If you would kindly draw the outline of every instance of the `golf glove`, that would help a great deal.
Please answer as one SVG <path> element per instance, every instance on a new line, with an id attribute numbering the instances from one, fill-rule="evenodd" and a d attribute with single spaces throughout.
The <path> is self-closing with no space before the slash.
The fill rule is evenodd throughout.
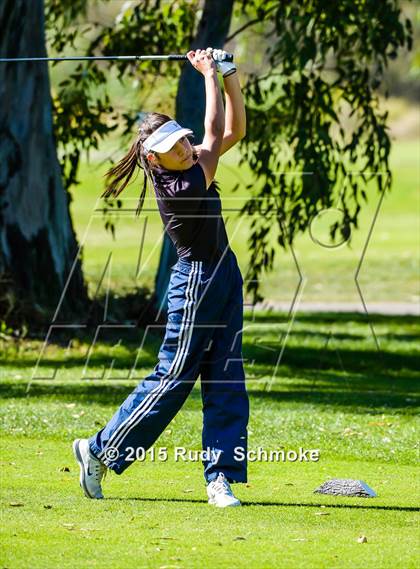
<path id="1" fill-rule="evenodd" d="M 236 66 L 233 62 L 223 61 L 223 59 L 226 55 L 226 51 L 219 49 L 207 48 L 206 52 L 207 50 L 211 53 L 216 64 L 217 71 L 221 73 L 224 78 L 236 72 Z"/>

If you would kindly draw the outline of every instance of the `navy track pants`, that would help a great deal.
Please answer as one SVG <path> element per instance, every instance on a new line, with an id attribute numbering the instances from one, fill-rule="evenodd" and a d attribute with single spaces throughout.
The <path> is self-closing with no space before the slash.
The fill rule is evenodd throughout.
<path id="1" fill-rule="evenodd" d="M 247 482 L 246 452 L 247 448 L 247 428 L 249 413 L 249 403 L 245 383 L 242 355 L 243 300 L 242 288 L 243 281 L 235 255 L 231 249 L 226 250 L 222 258 L 215 262 L 179 260 L 172 268 L 168 292 L 168 316 L 165 336 L 158 354 L 159 360 L 152 373 L 146 377 L 126 399 L 105 427 L 89 439 L 90 449 L 110 468 L 120 475 L 132 462 L 126 460 L 130 447 L 149 449 L 183 405 L 197 379 L 200 375 L 203 407 L 202 445 L 204 450 L 211 449 L 207 460 L 203 461 L 205 479 L 209 482 L 222 471 L 230 482 Z M 240 452 L 234 450 L 240 446 Z"/>

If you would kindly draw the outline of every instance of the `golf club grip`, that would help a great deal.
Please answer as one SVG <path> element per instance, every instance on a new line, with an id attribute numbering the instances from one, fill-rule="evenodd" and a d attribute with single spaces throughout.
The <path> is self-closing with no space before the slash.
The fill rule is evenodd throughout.
<path id="1" fill-rule="evenodd" d="M 188 59 L 186 55 L 182 55 L 174 54 L 173 55 L 169 55 L 168 58 L 170 60 L 186 60 Z M 221 61 L 232 62 L 233 62 L 234 57 L 233 54 L 229 53 L 227 53 L 225 58 Z"/>

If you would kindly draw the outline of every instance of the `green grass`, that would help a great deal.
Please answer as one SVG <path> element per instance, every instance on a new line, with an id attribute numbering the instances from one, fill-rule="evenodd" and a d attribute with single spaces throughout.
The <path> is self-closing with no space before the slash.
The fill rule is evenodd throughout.
<path id="1" fill-rule="evenodd" d="M 393 147 L 391 165 L 394 178 L 393 190 L 383 200 L 359 276 L 359 281 L 366 303 L 389 301 L 415 303 L 420 299 L 418 284 L 419 210 L 420 203 L 418 190 L 420 179 L 418 166 L 419 140 L 398 141 Z M 82 184 L 72 190 L 73 199 L 71 210 L 79 241 L 84 244 L 84 270 L 93 292 L 111 251 L 113 255 L 112 269 L 107 276 L 114 290 L 125 291 L 132 290 L 135 285 L 153 287 L 159 258 L 162 227 L 151 188 L 147 207 L 139 220 L 130 213 L 122 214 L 116 224 L 116 241 L 104 229 L 104 222 L 99 212 L 92 215 L 96 201 L 102 190 L 105 165 L 95 160 L 90 165 L 84 164 L 81 173 Z M 367 190 L 369 201 L 364 207 L 360 219 L 359 230 L 353 233 L 351 243 L 335 249 L 328 249 L 312 242 L 308 231 L 297 239 L 294 250 L 305 280 L 301 300 L 322 302 L 337 301 L 360 301 L 354 278 L 380 197 L 371 183 Z M 237 181 L 252 182 L 252 176 L 247 167 L 237 167 L 238 155 L 234 148 L 222 158 L 217 177 L 221 184 L 224 213 L 230 241 L 245 275 L 249 260 L 248 236 L 249 232 L 249 221 L 229 210 L 238 208 L 247 199 L 244 188 L 233 194 L 231 189 Z M 291 253 L 278 250 L 273 272 L 263 276 L 261 286 L 265 297 L 271 300 L 291 301 L 299 280 L 299 276 Z M 125 192 L 124 204 L 133 208 L 139 192 L 139 182 L 131 185 Z M 144 238 L 141 260 L 138 251 Z M 121 155 L 115 142 L 116 158 Z"/>
<path id="2" fill-rule="evenodd" d="M 314 567 L 371 568 L 416 567 L 418 507 L 417 460 L 419 352 L 416 342 L 420 328 L 415 318 L 374 316 L 371 321 L 381 348 L 378 353 L 368 322 L 360 315 L 299 314 L 290 332 L 279 367 L 275 368 L 287 323 L 285 315 L 270 313 L 246 318 L 244 329 L 244 357 L 251 403 L 249 448 L 320 449 L 319 462 L 249 462 L 249 484 L 236 486 L 236 493 L 246 507 L 232 511 L 219 511 L 206 505 L 201 463 L 173 461 L 174 446 L 200 449 L 201 409 L 199 386 L 195 388 L 181 411 L 155 444 L 170 449 L 168 461 L 136 463 L 121 476 L 111 473 L 103 483 L 107 500 L 96 502 L 83 499 L 78 484 L 78 469 L 70 452 L 73 437 L 90 435 L 102 426 L 138 381 L 124 379 L 132 366 L 141 336 L 128 338 L 119 346 L 117 337 L 107 339 L 92 353 L 89 371 L 111 379 L 83 380 L 83 368 L 90 339 L 81 336 L 67 351 L 57 343 L 49 346 L 39 364 L 38 374 L 47 377 L 56 369 L 56 379 L 30 380 L 43 343 L 34 340 L 22 342 L 19 347 L 3 343 L 0 389 L 4 400 L 1 409 L 2 533 L 2 567 L 185 567 Z M 312 491 L 329 477 L 347 477 L 365 480 L 379 495 L 373 499 L 326 497 Z M 150 336 L 140 355 L 137 376 L 144 377 L 154 366 L 160 335 Z M 368 543 L 357 543 L 359 535 L 366 535 Z"/>
<path id="3" fill-rule="evenodd" d="M 90 502 L 79 496 L 76 487 L 77 474 L 67 444 L 35 440 L 11 441 L 8 452 L 2 452 L 7 479 L 13 478 L 15 485 L 3 489 L 7 493 L 2 542 L 5 549 L 4 564 L 13 567 L 198 567 L 291 567 L 412 567 L 416 566 L 415 516 L 412 497 L 406 481 L 415 475 L 414 468 L 372 465 L 323 460 L 322 465 L 255 465 L 250 467 L 251 483 L 237 490 L 246 507 L 232 511 L 218 511 L 205 504 L 199 465 L 166 464 L 137 464 L 123 477 L 112 476 L 104 483 L 109 499 L 102 502 Z M 380 498 L 372 500 L 320 497 L 310 492 L 330 474 L 365 478 L 382 493 Z M 365 535 L 369 541 L 363 545 L 356 541 L 360 535 Z M 59 472 L 63 466 L 68 466 L 71 472 Z M 24 504 L 20 507 L 10 506 L 11 502 Z"/>

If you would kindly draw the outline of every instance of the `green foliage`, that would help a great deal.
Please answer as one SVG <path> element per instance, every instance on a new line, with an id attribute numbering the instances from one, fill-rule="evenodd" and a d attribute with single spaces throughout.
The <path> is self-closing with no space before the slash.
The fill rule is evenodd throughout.
<path id="1" fill-rule="evenodd" d="M 318 0 L 290 1 L 280 0 L 277 4 L 274 20 L 276 33 L 267 50 L 269 72 L 251 74 L 245 87 L 248 115 L 248 136 L 242 141 L 243 159 L 249 163 L 257 180 L 264 182 L 257 186 L 254 181 L 247 186 L 253 196 L 242 210 L 253 217 L 250 240 L 251 258 L 248 291 L 253 293 L 254 300 L 263 300 L 258 291 L 258 280 L 262 271 L 271 269 L 275 253 L 269 237 L 271 231 L 278 232 L 277 242 L 284 248 L 291 244 L 298 233 L 305 230 L 316 213 L 338 202 L 343 215 L 340 225 L 331 226 L 331 236 L 338 241 L 349 238 L 352 228 L 356 228 L 363 201 L 367 199 L 365 188 L 368 181 L 375 178 L 379 192 L 384 192 L 392 186 L 389 165 L 390 141 L 386 127 L 387 113 L 379 110 L 376 89 L 380 86 L 389 60 L 396 57 L 398 49 L 411 46 L 411 25 L 409 20 L 402 21 L 398 1 L 388 0 L 380 3 L 362 0 L 327 3 Z M 353 118 L 354 126 L 350 129 L 343 127 L 342 118 L 345 111 Z M 260 2 L 254 2 L 255 8 L 260 11 Z"/>
<path id="2" fill-rule="evenodd" d="M 243 25 L 229 37 L 235 37 L 248 27 L 255 25 L 265 26 L 268 46 L 265 56 L 269 64 L 248 75 L 244 91 L 247 108 L 247 137 L 241 142 L 242 162 L 248 162 L 255 178 L 247 187 L 251 195 L 242 212 L 252 217 L 249 244 L 251 254 L 247 288 L 254 302 L 263 299 L 258 291 L 261 273 L 272 269 L 276 249 L 272 244 L 273 236 L 280 247 L 287 248 L 320 210 L 339 204 L 343 218 L 331 227 L 331 237 L 338 242 L 348 239 L 357 224 L 362 205 L 367 199 L 366 184 L 374 178 L 380 193 L 389 190 L 392 182 L 389 164 L 390 141 L 387 129 L 387 113 L 379 110 L 378 89 L 382 86 L 385 69 L 401 48 L 411 49 L 412 26 L 409 20 L 403 19 L 398 1 L 344 0 L 337 3 L 326 3 L 319 0 L 236 0 L 234 7 L 236 15 L 241 14 Z M 99 64 L 93 62 L 79 66 L 60 86 L 54 97 L 54 121 L 66 186 L 76 183 L 81 152 L 94 148 L 119 124 L 128 135 L 136 119 L 136 113 L 112 108 L 106 91 L 107 71 L 117 65 L 119 80 L 137 78 L 142 85 L 153 84 L 159 75 L 174 81 L 179 77 L 180 67 L 159 62 L 145 62 L 140 68 L 133 62 Z M 84 50 L 86 54 L 150 54 L 188 51 L 197 26 L 198 0 L 170 2 L 145 0 L 124 3 L 113 25 L 90 24 Z M 51 47 L 59 53 L 74 45 L 81 28 L 76 18 L 86 13 L 87 0 L 73 3 L 48 0 L 46 13 Z M 346 115 L 350 116 L 350 124 L 342 119 Z"/>
<path id="3" fill-rule="evenodd" d="M 149 55 L 173 52 L 177 53 L 187 51 L 191 42 L 196 16 L 196 3 L 185 0 L 174 3 L 147 0 L 123 5 L 113 25 L 105 26 L 96 21 L 83 25 L 89 3 L 85 0 L 58 2 L 54 0 L 46 0 L 46 25 L 48 46 L 59 56 L 66 56 L 70 47 L 88 55 Z M 130 133 L 137 118 L 137 110 L 116 109 L 111 103 L 107 91 L 108 71 L 117 64 L 119 79 L 140 79 L 143 84 L 153 83 L 158 76 L 177 77 L 180 72 L 179 66 L 169 65 L 159 61 L 142 62 L 140 70 L 137 62 L 93 62 L 80 63 L 73 72 L 60 83 L 57 91 L 53 93 L 53 119 L 64 183 L 67 188 L 78 183 L 77 177 L 82 153 L 98 147 L 100 141 L 105 139 L 112 131 L 122 126 L 124 134 Z"/>
<path id="4" fill-rule="evenodd" d="M 88 53 L 94 54 L 97 50 L 104 55 L 134 55 L 152 55 L 174 53 L 183 53 L 187 51 L 192 40 L 196 17 L 196 11 L 197 3 L 186 0 L 168 3 L 152 0 L 143 0 L 145 1 L 126 4 L 127 8 L 120 13 L 116 20 L 115 25 L 106 27 L 100 30 L 97 36 L 90 44 Z M 154 75 L 162 72 L 162 61 L 149 61 L 142 63 L 141 74 L 149 72 Z M 137 77 L 137 64 L 128 62 L 119 64 L 120 77 L 126 74 Z M 176 77 L 179 73 L 179 67 L 171 65 L 164 70 L 165 76 Z"/>
<path id="5" fill-rule="evenodd" d="M 106 83 L 106 75 L 97 65 L 81 64 L 67 78 L 60 82 L 58 91 L 53 97 L 53 105 L 54 109 L 53 120 L 55 134 L 59 143 L 59 157 L 61 162 L 62 174 L 66 189 L 77 182 L 77 175 L 81 153 L 93 149 L 98 149 L 100 141 L 118 127 L 117 116 L 112 116 L 113 110 L 107 92 L 99 97 L 95 91 L 95 87 Z M 109 115 L 115 120 L 109 124 Z"/>
<path id="6" fill-rule="evenodd" d="M 60 52 L 68 48 L 69 45 L 73 46 L 76 39 L 81 32 L 80 27 L 73 25 L 78 21 L 81 16 L 85 16 L 88 8 L 88 0 L 44 0 L 45 12 L 46 30 L 48 34 L 49 46 Z"/>

